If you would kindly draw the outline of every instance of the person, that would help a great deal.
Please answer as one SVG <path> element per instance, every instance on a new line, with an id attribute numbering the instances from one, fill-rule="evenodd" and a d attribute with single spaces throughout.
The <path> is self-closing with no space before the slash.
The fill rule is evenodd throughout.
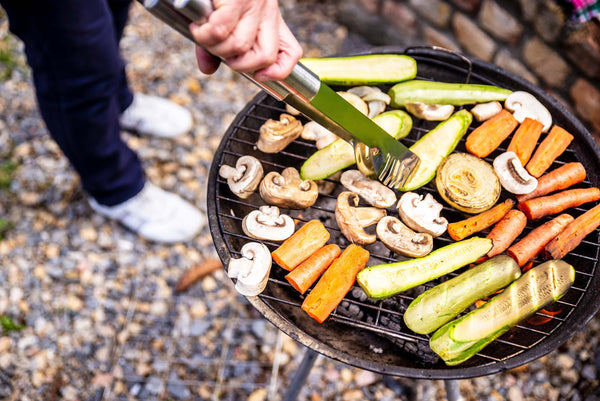
<path id="1" fill-rule="evenodd" d="M 162 137 L 171 137 L 186 133 L 192 126 L 191 113 L 165 99 L 131 92 L 127 80 L 124 61 L 119 52 L 119 45 L 128 17 L 131 0 L 0 0 L 0 5 L 7 14 L 10 31 L 23 41 L 27 60 L 32 72 L 38 107 L 49 132 L 80 177 L 92 209 L 108 218 L 115 219 L 147 240 L 165 243 L 188 241 L 196 236 L 206 223 L 206 217 L 195 207 L 175 194 L 160 189 L 146 179 L 139 157 L 121 138 L 121 129 Z M 196 54 L 199 70 L 210 75 L 218 69 L 221 59 L 238 72 L 255 72 L 256 80 L 281 79 L 287 76 L 302 54 L 302 49 L 281 17 L 277 0 L 219 0 L 214 2 L 215 10 L 204 25 L 190 24 L 190 30 L 199 45 Z"/>

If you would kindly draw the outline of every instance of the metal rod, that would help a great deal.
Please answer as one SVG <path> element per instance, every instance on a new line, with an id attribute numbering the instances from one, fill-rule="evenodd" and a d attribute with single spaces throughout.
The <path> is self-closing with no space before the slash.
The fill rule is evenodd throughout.
<path id="1" fill-rule="evenodd" d="M 446 392 L 446 399 L 449 401 L 462 401 L 463 399 L 459 389 L 459 385 L 458 380 L 450 380 L 450 379 L 444 381 Z"/>
<path id="2" fill-rule="evenodd" d="M 315 361 L 319 354 L 315 351 L 307 347 L 303 357 L 303 358 L 297 371 L 292 381 L 286 394 L 283 399 L 283 401 L 295 401 Z"/>

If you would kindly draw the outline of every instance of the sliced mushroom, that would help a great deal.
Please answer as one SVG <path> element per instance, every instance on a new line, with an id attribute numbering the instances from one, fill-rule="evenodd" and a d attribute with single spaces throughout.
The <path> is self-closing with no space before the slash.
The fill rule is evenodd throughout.
<path id="1" fill-rule="evenodd" d="M 513 113 L 515 119 L 521 123 L 528 117 L 539 121 L 543 124 L 543 128 L 542 132 L 547 132 L 552 124 L 552 116 L 546 107 L 534 96 L 528 92 L 520 91 L 515 91 L 506 98 L 504 105 L 505 108 Z"/>
<path id="2" fill-rule="evenodd" d="M 320 149 L 328 145 L 338 139 L 337 135 L 327 129 L 318 123 L 314 121 L 310 121 L 304 125 L 301 135 L 303 139 L 315 141 L 316 149 Z"/>
<path id="3" fill-rule="evenodd" d="M 295 227 L 293 219 L 289 216 L 284 214 L 280 214 L 280 209 L 276 206 L 261 206 L 258 210 L 254 210 L 244 217 L 242 224 L 242 228 L 245 234 L 252 238 L 261 240 L 282 241 L 290 237 L 295 232 Z"/>
<path id="4" fill-rule="evenodd" d="M 391 98 L 390 96 L 377 87 L 373 86 L 359 86 L 348 89 L 347 92 L 358 95 L 361 99 L 367 103 L 368 107 L 368 117 L 372 118 L 384 112 L 386 108 L 386 106 L 390 104 Z"/>
<path id="5" fill-rule="evenodd" d="M 358 170 L 348 170 L 343 172 L 340 179 L 340 183 L 348 190 L 358 194 L 363 199 L 372 206 L 379 208 L 385 208 L 393 206 L 396 202 L 397 199 L 394 191 L 376 180 L 370 179 L 365 176 Z"/>
<path id="6" fill-rule="evenodd" d="M 318 188 L 316 183 L 311 180 L 302 180 L 297 170 L 292 167 L 288 167 L 280 173 L 274 172 L 268 173 L 263 179 L 260 185 L 259 190 L 261 196 L 264 201 L 270 205 L 291 209 L 304 209 L 310 207 L 316 202 L 318 195 Z"/>
<path id="7" fill-rule="evenodd" d="M 406 110 L 414 116 L 418 118 L 423 119 L 429 121 L 443 121 L 447 119 L 451 116 L 454 111 L 454 105 L 431 105 L 420 102 L 414 102 L 412 103 L 406 103 L 405 106 Z"/>
<path id="8" fill-rule="evenodd" d="M 258 149 L 266 153 L 276 153 L 282 150 L 286 147 L 293 141 L 300 136 L 302 129 L 302 123 L 294 117 L 286 113 L 282 113 L 279 120 L 268 119 L 260 128 L 259 138 L 257 142 Z"/>
<path id="9" fill-rule="evenodd" d="M 386 210 L 372 207 L 358 207 L 359 197 L 356 193 L 349 191 L 345 191 L 340 194 L 337 199 L 335 211 L 335 215 L 336 221 L 343 235 L 351 242 L 360 245 L 366 245 L 374 243 L 377 239 L 376 234 L 370 234 L 365 231 L 365 227 L 375 224 L 380 220 L 387 215 Z M 351 206 L 350 202 L 354 203 Z"/>
<path id="10" fill-rule="evenodd" d="M 537 179 L 529 174 L 522 164 L 517 155 L 511 151 L 507 151 L 496 157 L 493 162 L 493 166 L 503 188 L 512 193 L 518 195 L 527 194 L 533 191 L 537 187 L 538 183 Z"/>
<path id="11" fill-rule="evenodd" d="M 419 233 L 415 232 L 408 227 L 401 221 L 395 217 L 391 216 L 386 216 L 379 221 L 377 225 L 376 232 L 378 237 L 387 248 L 401 255 L 412 257 L 421 257 L 430 253 L 433 248 L 433 236 L 427 233 Z"/>
<path id="12" fill-rule="evenodd" d="M 248 198 L 256 189 L 262 180 L 264 172 L 262 165 L 259 160 L 252 156 L 246 155 L 241 157 L 237 160 L 235 168 L 228 165 L 222 165 L 219 170 L 219 175 L 226 180 L 231 191 L 239 197 L 243 199 Z"/>
<path id="13" fill-rule="evenodd" d="M 301 114 L 298 110 L 288 104 L 287 103 L 285 107 L 286 113 L 287 113 L 294 116 L 297 116 Z"/>
<path id="14" fill-rule="evenodd" d="M 400 217 L 405 224 L 417 232 L 428 233 L 434 237 L 438 237 L 446 231 L 448 224 L 448 220 L 440 216 L 443 205 L 435 200 L 431 193 L 427 193 L 425 197 L 413 192 L 407 192 L 401 196 L 397 206 Z"/>
<path id="15" fill-rule="evenodd" d="M 480 122 L 484 121 L 492 117 L 497 114 L 502 110 L 502 106 L 500 102 L 496 101 L 491 102 L 483 103 L 476 104 L 471 110 L 471 112 L 477 121 Z"/>
<path id="16" fill-rule="evenodd" d="M 267 285 L 269 275 L 272 264 L 272 259 L 270 251 L 264 244 L 256 242 L 245 243 L 241 250 L 242 258 L 231 258 L 228 267 L 228 276 L 231 278 L 236 278 L 235 288 L 241 294 L 247 296 L 255 296 L 261 293 Z"/>
<path id="17" fill-rule="evenodd" d="M 328 195 L 332 193 L 335 189 L 342 173 L 343 172 L 339 171 L 324 179 L 316 181 L 318 188 L 320 194 Z"/>
<path id="18" fill-rule="evenodd" d="M 357 95 L 349 92 L 343 91 L 339 91 L 338 94 L 362 113 L 366 115 L 368 115 L 368 104 Z"/>

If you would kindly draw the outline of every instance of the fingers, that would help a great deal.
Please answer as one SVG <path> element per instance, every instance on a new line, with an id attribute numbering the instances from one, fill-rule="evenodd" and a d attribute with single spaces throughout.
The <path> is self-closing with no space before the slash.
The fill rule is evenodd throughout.
<path id="1" fill-rule="evenodd" d="M 220 64 L 220 59 L 214 56 L 198 46 L 196 46 L 196 57 L 198 66 L 201 72 L 208 75 L 212 74 L 217 71 Z"/>
<path id="2" fill-rule="evenodd" d="M 198 64 L 201 71 L 209 74 L 215 71 L 218 65 L 214 58 L 208 56 L 211 54 L 225 60 L 230 67 L 239 72 L 251 73 L 257 72 L 256 78 L 261 80 L 270 79 L 281 79 L 287 76 L 301 56 L 302 50 L 297 41 L 281 17 L 277 0 L 214 0 L 215 11 L 209 16 L 208 22 L 202 25 L 190 24 L 190 30 L 196 41 L 205 51 L 197 50 L 197 56 Z"/>

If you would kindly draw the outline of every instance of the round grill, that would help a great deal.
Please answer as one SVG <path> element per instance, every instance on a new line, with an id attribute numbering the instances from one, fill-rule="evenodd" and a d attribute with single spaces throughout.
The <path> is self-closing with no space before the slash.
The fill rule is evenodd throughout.
<path id="1" fill-rule="evenodd" d="M 385 300 L 371 301 L 357 285 L 323 324 L 316 323 L 300 307 L 304 298 L 283 278 L 287 272 L 274 263 L 266 290 L 260 296 L 248 298 L 252 305 L 281 330 L 304 345 L 334 359 L 351 365 L 385 374 L 416 378 L 442 379 L 463 378 L 492 374 L 530 362 L 551 351 L 567 340 L 584 326 L 600 307 L 598 262 L 599 256 L 598 229 L 564 259 L 576 269 L 575 284 L 562 299 L 515 327 L 463 364 L 449 368 L 428 347 L 429 336 L 416 334 L 405 327 L 402 316 L 407 306 L 418 294 L 444 280 L 459 274 L 462 270 Z M 215 156 L 210 172 L 207 196 L 210 226 L 217 252 L 226 267 L 231 257 L 238 258 L 243 244 L 254 240 L 246 236 L 241 229 L 241 218 L 265 203 L 257 192 L 246 199 L 240 199 L 231 193 L 225 181 L 218 176 L 218 168 L 224 164 L 233 165 L 241 155 L 253 155 L 261 161 L 266 173 L 292 166 L 298 168 L 316 150 L 314 143 L 298 139 L 278 154 L 265 154 L 255 148 L 260 126 L 269 118 L 278 119 L 286 105 L 261 92 L 238 114 L 224 136 Z M 585 166 L 588 176 L 580 186 L 598 186 L 598 172 L 600 168 L 600 150 L 585 127 L 559 103 L 536 86 L 493 65 L 479 61 L 470 61 L 433 49 L 410 49 L 406 52 L 418 61 L 418 78 L 439 81 L 489 84 L 532 93 L 550 110 L 556 124 L 566 129 L 576 137 L 574 141 L 551 169 L 568 162 L 579 161 Z M 336 197 L 344 188 L 336 180 L 328 180 L 335 188 L 330 195 L 321 195 L 313 207 L 303 210 L 281 210 L 293 218 L 303 222 L 319 218 L 331 233 L 330 243 L 338 243 L 343 250 L 349 243 L 338 229 L 334 215 Z M 365 248 L 371 253 L 369 265 L 403 260 L 378 242 Z M 437 124 L 416 119 L 410 136 L 402 140 L 408 147 Z M 451 222 L 463 219 L 466 215 L 446 206 L 441 214 Z M 440 203 L 444 204 L 431 183 L 417 191 L 423 193 L 430 192 Z M 435 250 L 453 241 L 445 234 L 435 239 Z M 490 164 L 497 155 L 506 150 L 509 140 L 486 159 Z M 381 48 L 369 53 L 403 53 L 393 48 Z M 576 217 L 591 206 L 585 206 L 567 211 Z M 521 237 L 549 218 L 528 225 Z M 273 251 L 279 243 L 263 242 Z M 464 138 L 455 151 L 465 151 Z M 392 207 L 387 214 L 398 215 Z M 478 124 L 473 122 L 469 132 Z M 382 85 L 384 92 L 390 88 Z"/>

